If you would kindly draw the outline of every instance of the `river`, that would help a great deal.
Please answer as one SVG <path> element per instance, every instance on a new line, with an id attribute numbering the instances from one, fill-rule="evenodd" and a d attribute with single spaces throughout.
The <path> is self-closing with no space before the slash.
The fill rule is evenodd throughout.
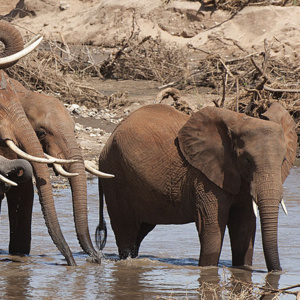
<path id="1" fill-rule="evenodd" d="M 78 266 L 74 267 L 66 266 L 64 259 L 52 242 L 49 236 L 42 216 L 39 202 L 35 199 L 33 218 L 33 235 L 31 255 L 25 257 L 11 256 L 7 253 L 8 243 L 8 222 L 6 201 L 3 201 L 0 222 L 1 229 L 0 254 L 0 299 L 7 299 L 132 299 L 202 299 L 198 288 L 206 283 L 216 283 L 221 287 L 226 288 L 232 278 L 260 286 L 265 285 L 267 280 L 273 286 L 281 288 L 300 283 L 300 180 L 300 166 L 291 168 L 291 172 L 284 185 L 284 195 L 288 213 L 287 217 L 280 209 L 279 218 L 279 249 L 283 273 L 267 275 L 262 249 L 259 218 L 258 222 L 253 267 L 248 269 L 231 268 L 231 254 L 227 232 L 221 256 L 219 267 L 201 268 L 197 266 L 200 248 L 196 230 L 194 224 L 158 226 L 146 237 L 141 246 L 139 259 L 118 260 L 117 249 L 107 214 L 106 219 L 108 227 L 108 241 L 103 253 L 104 257 L 100 266 L 87 261 L 78 244 L 73 223 L 70 189 L 55 189 L 55 203 L 62 229 L 67 241 L 71 248 Z M 89 220 L 92 237 L 98 222 L 98 202 L 97 179 L 88 180 L 89 208 Z M 279 299 L 296 299 L 291 295 L 284 295 Z M 211 291 L 212 298 L 216 291 Z"/>

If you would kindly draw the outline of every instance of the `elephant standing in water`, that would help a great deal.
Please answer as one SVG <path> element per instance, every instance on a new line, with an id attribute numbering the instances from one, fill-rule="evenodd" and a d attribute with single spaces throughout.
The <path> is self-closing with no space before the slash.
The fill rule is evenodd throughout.
<path id="1" fill-rule="evenodd" d="M 43 150 L 39 141 L 24 111 L 13 86 L 10 79 L 4 71 L 0 70 L 0 142 L 1 150 L 0 154 L 12 158 L 21 157 L 31 161 L 36 182 L 40 202 L 45 220 L 50 236 L 57 247 L 66 258 L 68 265 L 77 265 L 61 231 L 57 218 L 52 191 L 50 175 L 47 164 L 56 163 L 70 163 L 75 162 L 55 158 L 45 159 Z M 20 184 L 16 187 L 11 188 L 6 194 L 8 203 L 10 226 L 10 242 L 9 249 L 10 253 L 15 253 L 28 254 L 30 250 L 31 236 L 31 223 L 33 196 L 33 185 L 26 182 Z M 0 21 L 0 40 L 4 43 L 5 48 L 0 59 L 0 69 L 6 68 L 35 48 L 41 40 L 41 37 L 24 49 L 22 37 L 18 31 L 11 25 L 8 22 Z M 8 147 L 14 152 L 7 152 Z"/>
<path id="2" fill-rule="evenodd" d="M 61 101 L 56 98 L 27 90 L 22 84 L 15 80 L 11 81 L 17 93 L 18 98 L 22 105 L 27 117 L 42 145 L 45 153 L 53 157 L 71 160 L 76 160 L 76 162 L 68 165 L 64 165 L 64 170 L 54 163 L 54 170 L 60 174 L 69 178 L 72 194 L 75 227 L 78 240 L 84 252 L 90 255 L 93 260 L 100 263 L 100 259 L 96 251 L 93 246 L 90 236 L 88 226 L 87 203 L 87 183 L 85 169 L 86 166 L 90 170 L 89 165 L 85 166 L 85 162 L 78 144 L 74 133 L 75 127 L 75 123 Z M 100 177 L 109 178 L 114 176 L 94 171 L 90 172 Z"/>
<path id="3" fill-rule="evenodd" d="M 103 171 L 113 173 L 116 177 L 109 180 L 103 179 L 99 180 L 100 209 L 103 210 L 103 192 L 105 196 L 108 211 L 115 236 L 120 258 L 137 257 L 142 239 L 158 224 L 180 224 L 195 222 L 198 232 L 201 246 L 199 266 L 217 265 L 219 259 L 226 225 L 228 226 L 232 252 L 232 265 L 252 265 L 253 251 L 256 227 L 255 215 L 259 209 L 262 232 L 263 249 L 268 270 L 281 270 L 277 241 L 278 207 L 282 202 L 283 192 L 282 184 L 287 176 L 296 156 L 297 136 L 295 130 L 295 124 L 288 112 L 279 103 L 273 103 L 263 116 L 264 120 L 251 117 L 222 108 L 207 107 L 195 113 L 190 117 L 169 106 L 159 104 L 145 106 L 135 111 L 116 128 L 100 154 L 99 163 Z M 100 229 L 103 229 L 103 211 L 100 211 Z"/>

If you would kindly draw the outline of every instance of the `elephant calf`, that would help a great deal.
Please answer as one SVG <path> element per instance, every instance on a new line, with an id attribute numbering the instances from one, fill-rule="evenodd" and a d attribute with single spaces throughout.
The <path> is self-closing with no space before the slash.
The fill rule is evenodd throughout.
<path id="1" fill-rule="evenodd" d="M 99 180 L 100 208 L 103 209 L 103 192 L 106 199 L 107 207 L 119 252 L 120 258 L 136 257 L 142 240 L 158 224 L 180 224 L 195 222 L 199 235 L 201 247 L 199 266 L 217 265 L 219 259 L 226 225 L 228 226 L 231 243 L 233 265 L 252 265 L 252 260 L 256 226 L 255 214 L 259 211 L 262 231 L 263 249 L 268 270 L 281 270 L 278 252 L 277 239 L 278 207 L 282 203 L 283 191 L 282 185 L 295 159 L 297 139 L 294 122 L 288 112 L 279 103 L 273 103 L 261 119 L 251 117 L 222 108 L 207 107 L 195 113 L 190 117 L 169 106 L 157 104 L 143 107 L 134 112 L 115 129 L 100 155 L 99 162 L 104 172 L 112 172 L 116 177 L 109 180 L 103 179 Z M 100 229 L 103 228 L 103 211 L 100 211 Z"/>

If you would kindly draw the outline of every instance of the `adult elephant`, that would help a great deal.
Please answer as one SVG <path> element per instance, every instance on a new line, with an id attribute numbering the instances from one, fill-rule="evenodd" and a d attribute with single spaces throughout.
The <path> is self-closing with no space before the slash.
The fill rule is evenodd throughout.
<path id="1" fill-rule="evenodd" d="M 159 104 L 146 106 L 134 112 L 117 127 L 100 154 L 99 163 L 103 171 L 115 173 L 115 178 L 108 180 L 103 179 L 99 182 L 100 208 L 102 206 L 104 192 L 108 211 L 118 247 L 120 258 L 136 257 L 142 240 L 157 224 L 180 224 L 195 222 L 199 235 L 201 247 L 199 266 L 218 265 L 226 224 L 229 229 L 231 244 L 233 265 L 251 265 L 252 261 L 256 222 L 252 207 L 259 208 L 262 232 L 263 248 L 268 270 L 281 270 L 278 252 L 277 239 L 278 205 L 282 202 L 283 190 L 282 185 L 295 159 L 297 137 L 295 131 L 295 124 L 288 112 L 279 103 L 274 103 L 263 116 L 266 120 L 251 117 L 225 109 L 211 107 L 207 107 L 195 113 L 190 117 L 169 106 Z M 100 211 L 100 229 L 103 228 L 103 211 Z"/>
<path id="2" fill-rule="evenodd" d="M 7 74 L 2 70 L 0 70 L 0 97 L 1 102 L 0 113 L 0 145 L 9 147 L 12 151 L 16 152 L 18 156 L 25 157 L 31 161 L 44 217 L 50 235 L 54 243 L 65 257 L 67 261 L 68 265 L 76 265 L 74 258 L 64 238 L 59 225 L 54 205 L 50 175 L 47 164 L 56 162 L 63 163 L 68 163 L 68 161 L 52 159 L 45 159 L 43 150 L 37 137 L 32 127 L 27 118 L 25 113 Z M 3 58 L 0 58 L 0 69 L 5 68 L 15 62 L 35 47 L 41 39 L 33 42 L 24 50 L 22 50 L 23 46 L 22 37 L 18 31 L 6 21 L 0 21 L 0 40 L 4 43 L 5 47 Z M 25 183 L 19 185 L 17 190 L 11 189 L 7 194 L 10 222 L 12 219 L 11 214 L 18 212 L 19 215 L 24 213 L 23 219 L 26 224 L 31 223 L 31 214 L 32 202 L 20 201 L 21 197 L 28 194 L 33 194 L 33 189 L 32 184 L 29 188 Z M 30 236 L 26 236 L 26 242 L 29 246 L 26 251 L 22 245 L 23 237 L 21 233 L 20 241 L 14 237 L 17 246 L 11 246 L 9 250 L 13 253 L 26 253 L 30 247 Z M 22 223 L 17 223 L 18 229 L 18 233 L 22 232 Z M 11 231 L 11 238 L 16 233 Z"/>
<path id="3" fill-rule="evenodd" d="M 75 226 L 78 240 L 85 253 L 89 254 L 94 261 L 100 263 L 101 260 L 93 246 L 90 236 L 88 226 L 87 203 L 87 183 L 85 170 L 86 166 L 94 174 L 101 177 L 108 178 L 113 177 L 112 175 L 94 171 L 90 169 L 88 163 L 84 161 L 82 154 L 74 133 L 75 129 L 75 123 L 61 101 L 56 98 L 39 93 L 27 90 L 22 84 L 15 80 L 11 80 L 17 93 L 17 95 L 30 122 L 43 147 L 45 153 L 53 157 L 77 161 L 73 164 L 65 165 L 63 170 L 59 165 L 54 164 L 55 172 L 63 175 L 69 178 L 71 188 Z"/>

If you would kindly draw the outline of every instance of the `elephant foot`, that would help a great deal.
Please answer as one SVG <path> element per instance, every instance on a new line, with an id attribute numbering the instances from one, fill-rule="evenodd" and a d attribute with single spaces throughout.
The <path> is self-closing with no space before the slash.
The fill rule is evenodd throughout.
<path id="1" fill-rule="evenodd" d="M 218 266 L 219 259 L 220 253 L 218 252 L 216 253 L 211 253 L 201 254 L 200 257 L 198 265 L 202 267 L 211 266 Z"/>
<path id="2" fill-rule="evenodd" d="M 87 261 L 91 263 L 101 264 L 101 259 L 102 255 L 101 254 L 98 256 L 89 256 L 86 258 L 86 262 Z"/>

